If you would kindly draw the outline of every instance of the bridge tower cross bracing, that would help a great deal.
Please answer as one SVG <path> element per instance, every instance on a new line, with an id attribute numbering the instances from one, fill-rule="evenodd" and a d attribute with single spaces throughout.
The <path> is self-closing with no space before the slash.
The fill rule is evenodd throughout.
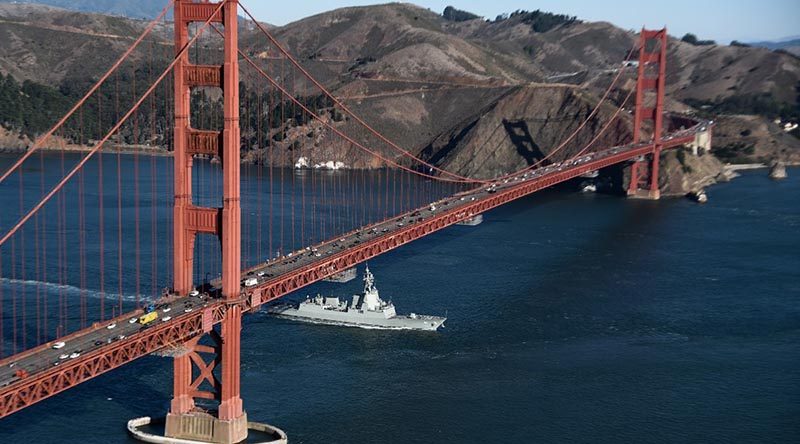
<path id="1" fill-rule="evenodd" d="M 638 68 L 633 143 L 639 143 L 643 141 L 643 122 L 652 121 L 652 139 L 647 141 L 652 143 L 653 148 L 652 157 L 648 165 L 640 161 L 633 162 L 628 192 L 628 196 L 655 199 L 660 198 L 660 192 L 658 180 L 659 176 L 660 156 L 663 144 L 662 138 L 663 128 L 663 111 L 666 82 L 667 28 L 659 30 L 650 30 L 642 29 L 640 36 Z M 646 170 L 649 165 L 649 176 Z"/>
<path id="2" fill-rule="evenodd" d="M 238 9 L 238 0 L 223 0 L 219 2 L 175 0 L 174 9 L 176 54 L 190 41 L 189 28 L 191 23 L 211 21 L 211 25 L 224 25 L 224 60 L 222 65 L 197 65 L 190 62 L 188 50 L 181 55 L 174 69 L 175 122 L 174 127 L 174 278 L 173 290 L 176 295 L 185 296 L 194 289 L 193 270 L 195 240 L 198 234 L 215 235 L 220 238 L 222 253 L 222 297 L 230 302 L 218 332 L 212 329 L 212 321 L 204 322 L 204 331 L 212 340 L 213 346 L 201 345 L 197 338 L 182 345 L 184 352 L 174 358 L 174 394 L 167 420 L 166 433 L 168 437 L 226 444 L 240 442 L 247 438 L 247 419 L 240 396 L 240 350 L 242 309 L 236 303 L 241 297 L 240 129 L 239 124 Z M 194 155 L 218 156 L 222 160 L 223 178 L 223 208 L 195 207 L 192 198 L 192 170 Z M 199 130 L 191 127 L 190 99 L 192 87 L 217 87 L 223 90 L 224 125 L 221 131 Z M 218 401 L 217 415 L 196 409 L 195 398 Z M 213 354 L 209 363 L 199 353 Z M 205 381 L 210 389 L 200 389 Z"/>

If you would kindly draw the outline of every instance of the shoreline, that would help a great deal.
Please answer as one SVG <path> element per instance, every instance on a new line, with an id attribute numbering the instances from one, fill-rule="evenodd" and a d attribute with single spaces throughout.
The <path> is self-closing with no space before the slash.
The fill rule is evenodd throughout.
<path id="1" fill-rule="evenodd" d="M 761 170 L 770 170 L 771 166 L 761 163 L 755 163 L 751 164 L 734 164 L 724 165 L 721 175 L 715 178 L 715 182 L 708 185 L 709 186 L 718 185 L 732 181 L 742 176 L 739 172 Z M 785 164 L 787 169 L 800 167 L 800 162 L 789 162 Z M 769 172 L 765 175 L 769 178 Z M 719 180 L 722 175 L 723 180 Z"/>
<path id="2" fill-rule="evenodd" d="M 728 164 L 723 166 L 723 170 L 726 172 L 732 172 L 752 170 L 760 169 L 764 169 L 768 168 L 768 165 L 761 163 L 754 163 L 750 164 Z"/>
<path id="3" fill-rule="evenodd" d="M 123 146 L 118 148 L 114 147 L 101 149 L 101 152 L 105 154 L 125 154 L 134 155 L 134 154 L 158 157 L 171 157 L 173 152 L 158 148 L 140 148 Z M 39 148 L 38 151 L 49 153 L 59 153 L 63 151 L 65 153 L 86 153 L 91 151 L 94 147 L 82 146 L 78 147 L 74 146 L 63 148 L 59 148 L 47 147 Z M 23 154 L 29 150 L 26 148 L 1 148 L 0 154 Z"/>
<path id="4" fill-rule="evenodd" d="M 735 179 L 740 176 L 737 172 L 765 169 L 770 169 L 769 165 L 762 163 L 749 163 L 745 164 L 729 164 L 723 165 L 722 174 L 725 180 L 719 180 L 720 175 L 714 176 L 714 182 L 708 184 L 708 186 Z M 113 154 L 136 155 L 159 157 L 172 157 L 173 153 L 160 148 L 137 148 L 134 146 L 122 146 L 121 148 L 113 147 L 101 150 L 103 154 Z M 41 148 L 38 150 L 47 153 L 57 153 L 61 152 L 70 153 L 85 153 L 89 152 L 94 148 L 86 146 L 72 146 L 65 148 Z M 0 155 L 9 154 L 22 154 L 28 151 L 28 148 L 0 148 Z M 800 167 L 800 162 L 786 162 L 785 166 L 789 168 Z M 241 164 L 251 164 L 252 162 L 242 158 Z M 359 168 L 347 168 L 351 170 L 359 170 Z M 290 165 L 285 168 L 291 168 Z M 368 168 L 365 170 L 372 170 Z"/>
<path id="5" fill-rule="evenodd" d="M 760 169 L 765 169 L 770 168 L 770 165 L 762 163 L 750 163 L 748 164 L 727 164 L 723 166 L 723 169 L 727 171 L 742 171 Z M 786 167 L 796 167 L 800 166 L 800 162 L 784 162 Z"/>

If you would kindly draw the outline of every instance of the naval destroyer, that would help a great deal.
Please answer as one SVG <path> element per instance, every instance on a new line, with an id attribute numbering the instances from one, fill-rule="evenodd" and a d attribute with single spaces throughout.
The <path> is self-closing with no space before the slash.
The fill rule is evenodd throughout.
<path id="1" fill-rule="evenodd" d="M 382 300 L 376 287 L 374 277 L 367 266 L 363 277 L 364 285 L 363 293 L 354 295 L 351 302 L 336 297 L 310 296 L 304 301 L 297 305 L 289 304 L 276 305 L 269 308 L 268 313 L 275 316 L 298 321 L 374 329 L 418 330 L 435 331 L 442 326 L 446 318 L 412 313 L 408 315 L 398 315 L 392 302 Z"/>

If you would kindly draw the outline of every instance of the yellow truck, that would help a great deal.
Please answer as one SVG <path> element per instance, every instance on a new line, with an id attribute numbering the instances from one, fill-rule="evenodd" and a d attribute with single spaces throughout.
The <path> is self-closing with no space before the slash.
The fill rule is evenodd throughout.
<path id="1" fill-rule="evenodd" d="M 142 326 L 147 325 L 151 323 L 157 319 L 158 317 L 158 313 L 157 311 L 153 311 L 148 313 L 147 313 L 139 317 L 139 324 L 144 325 Z"/>

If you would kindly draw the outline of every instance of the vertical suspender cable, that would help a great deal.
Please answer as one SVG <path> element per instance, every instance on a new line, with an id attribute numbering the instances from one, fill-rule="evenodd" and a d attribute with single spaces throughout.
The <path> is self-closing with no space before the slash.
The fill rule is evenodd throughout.
<path id="1" fill-rule="evenodd" d="M 158 288 L 157 284 L 158 280 L 157 275 L 158 271 L 157 250 L 158 246 L 157 237 L 157 223 L 158 205 L 156 189 L 156 161 L 155 156 L 150 155 L 150 175 L 151 225 L 150 229 L 151 245 L 151 294 L 155 296 Z M 157 112 L 154 93 L 150 98 L 150 133 L 148 145 L 154 149 L 158 142 L 155 136 L 157 132 L 156 126 Z M 152 83 L 154 48 L 155 43 L 153 40 L 150 47 L 150 60 L 148 70 L 148 81 Z"/>
<path id="2" fill-rule="evenodd" d="M 16 354 L 18 338 L 17 327 L 18 324 L 17 319 L 17 292 L 18 286 L 16 268 L 16 241 L 15 237 L 11 237 L 11 277 L 12 299 L 12 346 L 11 355 Z"/>
<path id="3" fill-rule="evenodd" d="M 47 246 L 47 241 L 46 220 L 47 222 L 46 208 L 43 208 L 41 222 L 41 277 L 37 271 L 37 330 L 39 330 L 39 297 L 44 298 L 42 317 L 42 338 L 37 331 L 37 345 L 47 338 L 47 313 L 46 300 L 47 290 L 40 293 L 39 285 L 43 282 L 47 282 L 47 256 L 46 252 Z M 44 162 L 44 153 L 40 151 L 39 156 L 40 178 L 40 192 L 44 196 L 44 173 L 45 169 Z M 38 255 L 38 247 L 37 249 L 37 257 Z M 38 266 L 38 258 L 37 260 L 37 268 Z"/>
<path id="4" fill-rule="evenodd" d="M 286 121 L 285 110 L 285 102 L 281 98 L 280 124 L 281 122 L 281 142 L 284 146 L 280 148 L 280 216 L 280 250 L 282 255 L 287 254 L 284 245 L 285 208 L 284 180 L 285 160 L 286 149 L 285 145 L 288 134 L 288 125 Z M 281 60 L 281 78 L 285 83 L 284 64 Z"/>
<path id="5" fill-rule="evenodd" d="M 301 247 L 306 247 L 305 224 L 305 212 L 306 208 L 305 197 L 305 185 L 306 179 L 305 172 L 301 171 L 304 175 L 300 179 L 301 194 L 300 229 L 300 243 Z M 309 126 L 305 123 L 313 121 L 307 115 L 304 109 L 300 114 L 302 117 L 303 126 Z M 303 158 L 303 147 L 307 141 L 308 137 L 304 137 L 303 141 L 300 145 L 300 157 Z M 316 100 L 314 100 L 314 104 L 316 104 Z"/>
<path id="6" fill-rule="evenodd" d="M 98 151 L 97 155 L 98 173 L 98 210 L 99 260 L 99 288 L 100 292 L 99 317 L 100 322 L 104 320 L 105 306 L 105 253 L 104 238 L 105 234 L 104 219 L 103 163 L 102 151 Z M 98 95 L 98 134 L 103 134 L 102 121 L 102 104 L 101 95 Z"/>
<path id="7" fill-rule="evenodd" d="M 78 193 L 79 227 L 79 250 L 80 284 L 80 327 L 85 328 L 87 324 L 87 303 L 86 298 L 87 278 L 86 267 L 87 263 L 86 258 L 86 227 L 85 204 L 85 175 L 82 169 L 78 177 L 78 185 L 79 189 Z"/>
<path id="8" fill-rule="evenodd" d="M 292 169 L 291 176 L 290 210 L 291 226 L 291 240 L 290 242 L 292 251 L 297 249 L 295 233 L 295 205 L 296 183 L 296 175 Z M 289 159 L 288 165 L 293 166 L 294 154 L 294 147 L 299 138 L 298 132 L 302 123 L 297 120 L 296 107 L 293 101 L 292 106 L 290 121 L 296 128 L 295 134 L 298 138 L 292 141 L 290 147 L 292 155 Z M 296 88 L 295 79 L 295 71 L 291 69 L 291 76 L 290 91 L 293 95 L 297 94 L 295 88 Z"/>
<path id="9" fill-rule="evenodd" d="M 68 301 L 64 289 L 68 279 L 67 274 L 67 258 L 66 239 L 67 225 L 66 202 L 66 192 L 62 190 L 58 194 L 57 204 L 59 205 L 59 211 L 61 224 L 59 228 L 59 235 L 58 239 L 59 245 L 60 267 L 60 274 L 59 283 L 60 281 L 59 293 L 61 301 L 61 321 L 63 335 L 68 333 L 67 317 Z M 62 142 L 60 163 L 61 169 L 61 174 L 63 177 L 65 170 L 65 157 L 63 142 Z M 62 141 L 64 136 L 62 128 Z"/>
<path id="10" fill-rule="evenodd" d="M 0 247 L 0 360 L 5 356 L 5 337 L 4 322 L 5 314 L 3 309 L 4 297 L 3 272 L 3 254 L 2 247 Z"/>
<path id="11" fill-rule="evenodd" d="M 20 285 L 21 297 L 21 323 L 20 332 L 21 336 L 22 350 L 26 350 L 25 343 L 26 315 L 25 310 L 26 291 L 25 282 L 25 250 L 24 229 L 20 229 L 20 268 L 22 284 Z M 18 174 L 19 179 L 19 192 L 20 212 L 23 213 L 24 203 L 24 190 L 22 169 Z"/>
<path id="12" fill-rule="evenodd" d="M 258 162 L 256 171 L 257 175 L 257 181 L 256 204 L 257 209 L 256 213 L 257 221 L 257 249 L 256 253 L 259 261 L 263 261 L 265 259 L 262 253 L 262 192 L 263 170 L 263 163 L 261 160 L 264 153 L 263 138 L 263 91 L 263 83 L 259 83 L 257 91 L 258 96 L 257 117 L 257 136 L 258 156 L 255 156 Z"/>
<path id="13" fill-rule="evenodd" d="M 40 243 L 40 230 L 39 215 L 38 212 L 34 220 L 34 247 L 35 273 L 36 289 L 35 293 L 36 327 L 36 345 L 41 344 L 40 305 L 41 284 L 40 265 L 40 255 L 39 251 Z M 43 171 L 41 175 L 43 176 Z"/>
<path id="14" fill-rule="evenodd" d="M 86 231 L 85 216 L 85 207 L 84 194 L 85 190 L 84 175 L 84 171 L 82 168 L 78 175 L 78 214 L 79 260 L 79 285 L 80 329 L 85 328 L 86 324 L 86 256 L 85 235 Z M 85 141 L 84 136 L 84 131 L 83 108 L 79 112 L 79 120 L 80 134 L 78 142 L 79 146 L 84 146 Z M 47 309 L 47 305 L 45 301 L 45 310 Z M 45 315 L 45 323 L 47 318 Z"/>
<path id="15" fill-rule="evenodd" d="M 273 166 L 275 157 L 274 154 L 274 148 L 275 138 L 272 136 L 268 136 L 269 142 L 268 158 L 269 166 L 269 218 L 268 222 L 269 228 L 269 236 L 268 244 L 269 248 L 268 257 L 272 258 L 274 253 L 273 242 L 273 229 L 274 207 L 274 183 Z M 272 90 L 275 88 L 271 88 L 268 95 L 269 99 L 267 106 L 268 110 L 268 135 L 270 134 L 274 125 L 273 120 L 273 105 L 276 105 L 272 98 Z M 267 63 L 269 66 L 269 61 Z"/>
<path id="16" fill-rule="evenodd" d="M 140 157 L 137 149 L 134 149 L 134 154 L 133 159 L 134 165 L 133 169 L 134 183 L 134 218 L 135 240 L 135 255 L 134 259 L 135 265 L 135 308 L 139 308 L 140 304 L 141 266 L 140 265 L 140 200 L 139 177 L 139 163 Z M 138 130 L 138 110 L 133 117 L 133 139 L 132 144 L 136 146 L 140 144 Z M 136 68 L 132 67 L 133 74 L 132 77 L 132 97 L 136 97 Z"/>
<path id="17" fill-rule="evenodd" d="M 122 222 L 122 186 L 121 157 L 122 135 L 119 130 L 117 133 L 117 154 L 116 158 L 117 176 L 117 238 L 118 242 L 117 251 L 118 298 L 117 312 L 122 314 L 123 293 L 122 270 L 123 266 L 122 255 L 123 248 L 122 239 L 123 235 Z M 119 76 L 117 72 L 115 75 L 115 120 L 119 122 Z"/>

